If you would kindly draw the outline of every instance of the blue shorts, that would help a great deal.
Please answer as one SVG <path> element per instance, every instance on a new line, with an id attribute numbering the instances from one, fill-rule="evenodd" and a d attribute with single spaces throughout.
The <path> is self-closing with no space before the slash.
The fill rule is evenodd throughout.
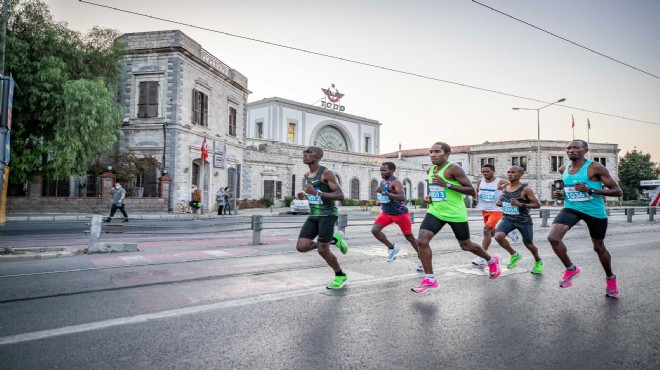
<path id="1" fill-rule="evenodd" d="M 533 244 L 533 223 L 531 220 L 527 221 L 515 221 L 508 219 L 506 216 L 501 219 L 496 228 L 496 232 L 500 232 L 508 234 L 515 229 L 519 231 L 522 237 L 524 245 L 528 245 Z"/>

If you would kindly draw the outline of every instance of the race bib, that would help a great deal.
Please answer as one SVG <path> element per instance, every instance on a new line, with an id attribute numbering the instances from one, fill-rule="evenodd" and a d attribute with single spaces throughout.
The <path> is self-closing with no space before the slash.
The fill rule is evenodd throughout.
<path id="1" fill-rule="evenodd" d="M 446 198 L 445 188 L 440 186 L 436 184 L 429 184 L 429 195 L 431 198 L 432 202 L 437 202 L 444 201 L 448 200 Z"/>
<path id="2" fill-rule="evenodd" d="M 583 192 L 575 190 L 575 185 L 570 185 L 572 186 L 565 186 L 565 196 L 566 200 L 573 202 L 575 202 L 588 201 L 593 199 L 592 195 L 587 192 Z"/>
<path id="3" fill-rule="evenodd" d="M 520 214 L 518 206 L 512 206 L 510 202 L 511 201 L 507 201 L 503 200 L 502 203 L 502 210 L 504 214 L 511 215 L 518 215 Z"/>
<path id="4" fill-rule="evenodd" d="M 309 204 L 312 205 L 321 205 L 322 203 L 322 198 L 318 196 L 315 194 L 310 194 L 306 193 L 306 196 Z M 321 190 L 319 188 L 315 188 L 316 192 L 317 191 Z"/>
<path id="5" fill-rule="evenodd" d="M 479 199 L 488 202 L 493 202 L 497 200 L 495 196 L 496 191 L 493 189 L 480 189 L 479 194 Z"/>
<path id="6" fill-rule="evenodd" d="M 390 198 L 387 196 L 380 193 L 376 193 L 377 199 L 381 204 L 388 203 L 390 203 Z"/>

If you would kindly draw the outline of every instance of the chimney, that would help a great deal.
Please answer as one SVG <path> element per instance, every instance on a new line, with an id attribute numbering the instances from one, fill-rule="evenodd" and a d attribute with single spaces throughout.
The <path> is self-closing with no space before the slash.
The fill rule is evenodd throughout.
<path id="1" fill-rule="evenodd" d="M 401 148 L 402 146 L 400 142 L 399 144 L 398 159 L 400 160 L 402 157 Z"/>

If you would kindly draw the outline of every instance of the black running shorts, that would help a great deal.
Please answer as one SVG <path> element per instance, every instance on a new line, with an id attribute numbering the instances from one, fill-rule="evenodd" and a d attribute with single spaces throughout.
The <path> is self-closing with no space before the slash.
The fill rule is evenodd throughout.
<path id="1" fill-rule="evenodd" d="M 608 223 L 608 218 L 597 218 L 575 210 L 567 208 L 563 208 L 555 218 L 552 224 L 560 224 L 569 226 L 570 229 L 581 220 L 585 222 L 589 231 L 590 237 L 597 240 L 603 240 L 606 234 Z"/>
<path id="2" fill-rule="evenodd" d="M 309 216 L 302 227 L 299 235 L 299 239 L 310 239 L 312 240 L 318 236 L 317 241 L 321 243 L 329 243 L 332 241 L 334 232 L 334 227 L 339 216 L 329 215 L 331 216 Z"/>
<path id="3" fill-rule="evenodd" d="M 455 236 L 458 241 L 468 240 L 470 238 L 469 227 L 468 222 L 451 222 L 442 220 L 431 214 L 427 213 L 419 229 L 424 229 L 430 231 L 435 235 L 443 228 L 445 224 L 449 224 Z"/>

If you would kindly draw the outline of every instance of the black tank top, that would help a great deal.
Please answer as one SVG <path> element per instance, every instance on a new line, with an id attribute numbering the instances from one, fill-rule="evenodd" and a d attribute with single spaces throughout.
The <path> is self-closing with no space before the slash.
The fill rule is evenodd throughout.
<path id="1" fill-rule="evenodd" d="M 504 217 L 513 221 L 527 221 L 531 222 L 531 217 L 529 214 L 529 209 L 510 205 L 511 199 L 516 199 L 520 202 L 526 204 L 532 203 L 526 199 L 522 199 L 522 192 L 528 185 L 523 183 L 518 189 L 512 192 L 507 191 L 509 185 L 505 185 L 502 190 L 502 205 L 503 217 Z"/>
<path id="2" fill-rule="evenodd" d="M 319 197 L 315 194 L 306 194 L 307 199 L 310 206 L 310 215 L 317 216 L 332 216 L 330 215 L 338 216 L 338 210 L 335 205 L 335 201 L 327 198 Z M 315 190 L 325 193 L 332 192 L 327 182 L 322 182 L 322 175 L 326 168 L 321 165 L 314 177 L 309 177 L 305 174 L 305 184 L 312 184 Z"/>

